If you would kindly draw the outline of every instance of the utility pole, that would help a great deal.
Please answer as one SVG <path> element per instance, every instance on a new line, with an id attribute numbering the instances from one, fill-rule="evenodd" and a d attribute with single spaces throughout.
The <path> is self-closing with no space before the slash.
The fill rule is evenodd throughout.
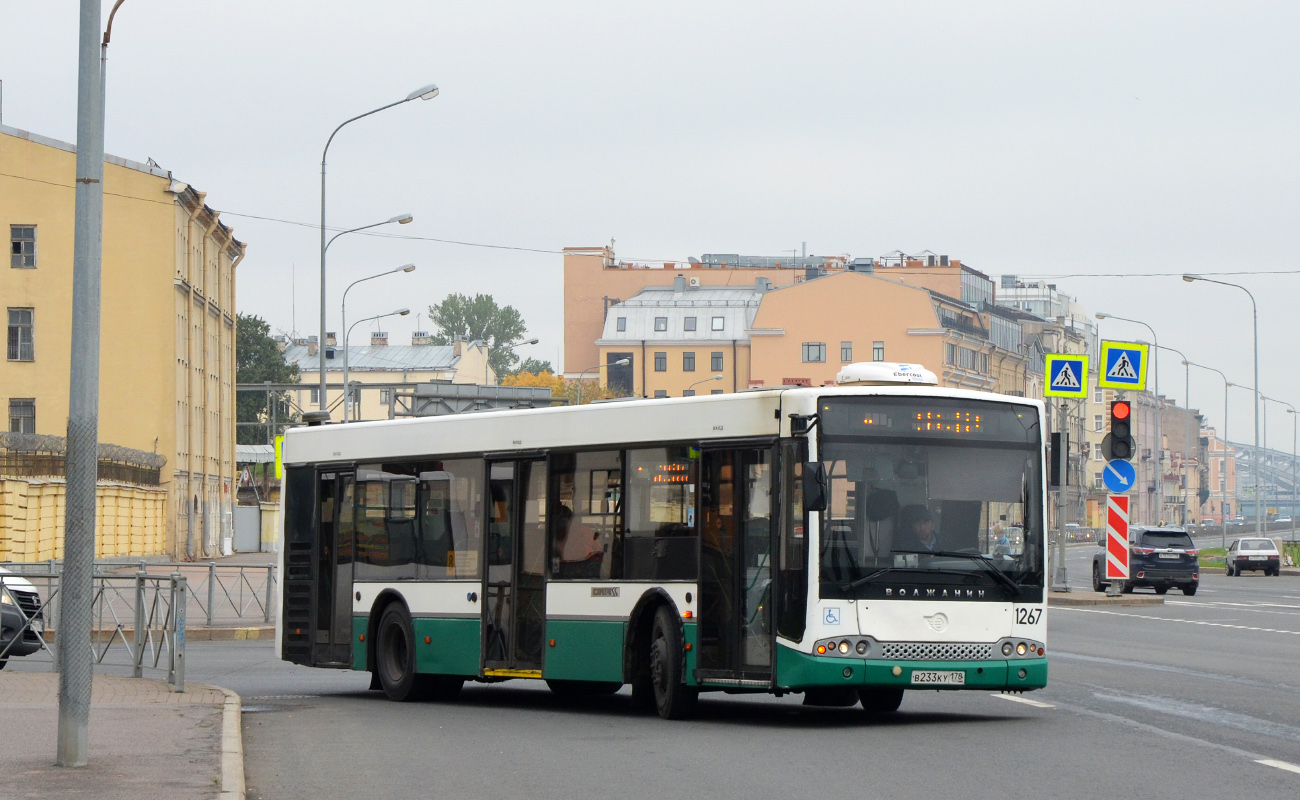
<path id="1" fill-rule="evenodd" d="M 106 58 L 107 37 L 100 45 L 101 3 L 97 0 L 80 0 L 78 58 L 78 84 L 73 293 L 69 411 L 67 437 L 65 542 L 58 628 L 59 668 L 59 708 L 56 765 L 66 767 L 85 767 L 88 762 L 88 726 L 91 694 L 93 647 L 91 637 L 93 579 L 96 519 L 100 306 L 103 190 L 104 90 L 102 57 Z"/>

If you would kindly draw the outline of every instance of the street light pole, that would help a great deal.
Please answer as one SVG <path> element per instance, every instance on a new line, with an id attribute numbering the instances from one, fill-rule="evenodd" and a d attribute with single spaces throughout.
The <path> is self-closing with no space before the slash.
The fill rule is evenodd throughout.
<path id="1" fill-rule="evenodd" d="M 1156 411 L 1155 429 L 1156 440 L 1155 447 L 1157 503 L 1156 523 L 1163 522 L 1163 451 L 1161 409 L 1161 398 L 1158 381 L 1158 354 L 1153 354 L 1153 361 L 1152 370 L 1154 377 L 1153 383 Z M 1153 347 L 1157 352 L 1160 348 L 1155 331 L 1149 324 L 1141 321 L 1099 312 L 1095 315 L 1097 319 L 1104 319 L 1109 318 L 1141 325 L 1151 333 Z M 1100 365 L 1099 370 L 1104 369 L 1104 365 Z"/>
<path id="2" fill-rule="evenodd" d="M 347 342 L 350 337 L 351 328 L 363 322 L 372 321 L 395 315 L 405 316 L 410 313 L 409 308 L 402 308 L 397 310 L 359 320 L 350 327 L 344 329 L 345 370 L 343 384 L 343 392 L 345 408 L 344 422 L 348 422 L 347 411 L 347 403 L 349 396 L 349 387 L 346 369 L 346 352 Z M 324 403 L 321 408 L 324 409 Z"/>
<path id="3" fill-rule="evenodd" d="M 1181 521 L 1185 526 L 1187 516 L 1190 488 L 1189 453 L 1191 449 L 1190 428 L 1191 417 L 1190 400 L 1190 366 L 1186 356 L 1180 351 L 1174 348 L 1157 345 L 1157 348 L 1169 351 L 1179 355 L 1185 368 L 1185 415 L 1183 457 L 1183 505 L 1181 515 Z"/>
<path id="4" fill-rule="evenodd" d="M 1231 384 L 1226 377 L 1220 370 L 1193 362 L 1184 361 L 1184 364 L 1215 372 L 1224 380 L 1224 398 L 1223 441 L 1223 462 L 1221 468 L 1222 472 L 1223 486 L 1220 500 L 1221 504 L 1220 509 L 1222 533 L 1221 539 L 1222 547 L 1226 550 L 1227 513 L 1223 507 L 1227 497 L 1228 488 L 1227 471 L 1229 442 L 1228 437 L 1228 411 L 1229 389 Z"/>
<path id="5" fill-rule="evenodd" d="M 322 152 L 321 169 L 320 262 L 320 318 L 319 341 L 319 369 L 320 375 L 319 388 L 322 412 L 327 409 L 325 349 L 325 335 L 327 326 L 326 311 L 326 253 L 328 245 L 326 238 L 326 159 L 329 147 L 335 135 L 345 126 L 352 122 L 418 98 L 426 100 L 433 99 L 440 92 L 436 85 L 431 84 L 411 92 L 403 99 L 377 108 L 349 119 L 338 125 L 330 135 Z"/>
<path id="6" fill-rule="evenodd" d="M 692 383 L 687 387 L 687 391 L 693 390 L 695 386 L 705 383 L 721 380 L 724 378 L 723 374 L 716 374 L 708 378 Z"/>
<path id="7" fill-rule="evenodd" d="M 517 348 L 523 346 L 535 345 L 539 343 L 539 338 L 534 338 L 524 341 L 506 343 L 504 347 L 512 351 Z M 485 355 L 484 380 L 484 386 L 490 385 L 489 380 L 490 363 Z M 488 351 L 486 340 L 483 344 L 486 353 Z M 498 376 L 498 385 L 500 385 L 500 376 Z"/>
<path id="8" fill-rule="evenodd" d="M 413 262 L 400 267 L 359 279 L 351 283 L 343 292 L 341 307 L 342 328 L 345 332 L 343 347 L 343 376 L 344 398 L 344 412 L 343 419 L 345 423 L 351 420 L 350 413 L 350 395 L 348 391 L 349 367 L 348 354 L 348 338 L 345 334 L 348 330 L 346 320 L 346 297 L 351 288 L 359 283 L 380 277 L 400 272 L 408 274 L 417 268 Z"/>
<path id="9" fill-rule="evenodd" d="M 1292 472 L 1292 502 L 1290 510 L 1291 526 L 1291 541 L 1294 545 L 1296 538 L 1296 508 L 1297 492 L 1296 479 L 1297 471 L 1296 467 L 1297 449 L 1297 422 L 1300 422 L 1300 416 L 1294 406 L 1288 405 L 1288 413 L 1292 415 L 1293 421 L 1293 429 Z"/>
<path id="10" fill-rule="evenodd" d="M 594 366 L 586 369 L 579 373 L 577 388 L 577 401 L 576 405 L 581 405 L 582 387 L 582 380 L 584 375 L 594 370 L 597 371 L 612 366 L 620 366 L 630 364 L 630 359 L 623 358 L 608 364 Z"/>
<path id="11" fill-rule="evenodd" d="M 1254 404 L 1255 418 L 1254 471 L 1256 475 L 1255 508 L 1255 524 L 1257 536 L 1262 536 L 1261 500 L 1259 491 L 1260 443 L 1259 355 L 1258 340 L 1258 317 L 1256 301 L 1251 292 L 1243 286 L 1189 274 L 1181 276 L 1185 282 L 1201 281 L 1240 289 L 1249 296 L 1252 306 L 1254 365 Z"/>

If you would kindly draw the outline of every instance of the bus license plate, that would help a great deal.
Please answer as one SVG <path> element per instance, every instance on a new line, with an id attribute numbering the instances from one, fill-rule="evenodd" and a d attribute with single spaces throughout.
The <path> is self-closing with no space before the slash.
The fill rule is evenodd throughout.
<path id="1" fill-rule="evenodd" d="M 911 675 L 911 685 L 965 685 L 965 671 L 913 671 Z"/>

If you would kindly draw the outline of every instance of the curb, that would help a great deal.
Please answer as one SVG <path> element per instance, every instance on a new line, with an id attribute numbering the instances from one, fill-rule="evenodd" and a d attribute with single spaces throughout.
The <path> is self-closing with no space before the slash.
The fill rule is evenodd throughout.
<path id="1" fill-rule="evenodd" d="M 1061 606 L 1156 606 L 1164 604 L 1164 596 L 1145 596 L 1123 595 L 1119 597 L 1109 597 L 1105 595 L 1092 592 L 1080 592 L 1076 593 L 1049 593 L 1047 604 Z"/>
<path id="2" fill-rule="evenodd" d="M 220 773 L 220 800 L 245 800 L 246 794 L 242 740 L 242 701 L 238 694 L 222 687 L 212 686 L 225 695 L 221 740 Z"/>

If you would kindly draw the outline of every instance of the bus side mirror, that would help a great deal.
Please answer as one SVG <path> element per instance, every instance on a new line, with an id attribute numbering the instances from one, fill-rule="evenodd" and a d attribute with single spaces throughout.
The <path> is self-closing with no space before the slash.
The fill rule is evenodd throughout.
<path id="1" fill-rule="evenodd" d="M 803 496 L 804 511 L 825 511 L 827 507 L 827 479 L 825 467 L 822 462 L 806 462 L 802 464 Z"/>

